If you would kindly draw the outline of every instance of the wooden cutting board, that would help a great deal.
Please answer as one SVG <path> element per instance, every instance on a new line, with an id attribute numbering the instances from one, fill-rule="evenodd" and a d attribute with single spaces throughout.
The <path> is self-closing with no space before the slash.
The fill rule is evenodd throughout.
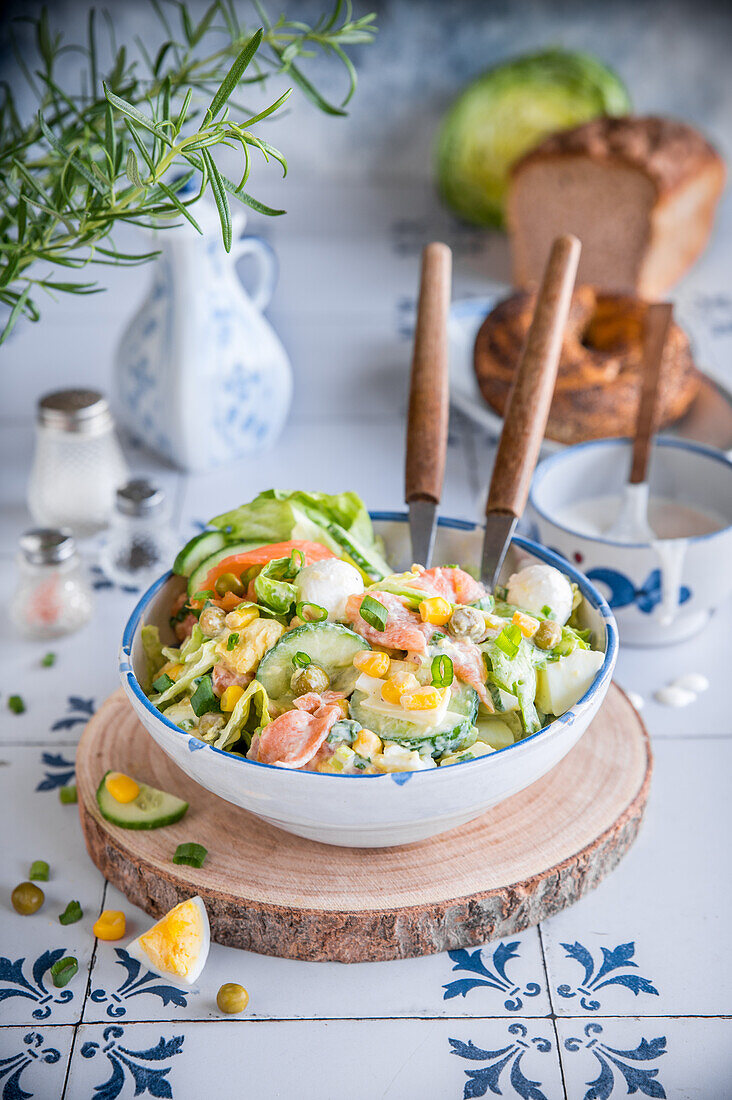
<path id="1" fill-rule="evenodd" d="M 519 932 L 575 902 L 616 866 L 637 835 L 647 800 L 652 766 L 649 739 L 639 716 L 619 688 L 612 685 L 602 710 L 578 744 L 547 776 L 470 823 L 432 839 L 390 849 L 350 849 L 318 844 L 283 832 L 204 790 L 177 768 L 140 725 L 121 689 L 112 695 L 87 725 L 77 749 L 76 774 L 81 821 L 89 854 L 105 876 L 133 902 L 157 918 L 185 898 L 199 893 L 207 907 L 214 941 L 262 953 L 306 960 L 372 961 L 414 956 L 478 944 Z M 190 801 L 187 817 L 174 826 L 148 832 L 124 830 L 103 820 L 96 805 L 95 790 L 107 769 L 121 770 Z M 183 840 L 204 844 L 210 852 L 202 869 L 172 864 L 172 854 Z"/>

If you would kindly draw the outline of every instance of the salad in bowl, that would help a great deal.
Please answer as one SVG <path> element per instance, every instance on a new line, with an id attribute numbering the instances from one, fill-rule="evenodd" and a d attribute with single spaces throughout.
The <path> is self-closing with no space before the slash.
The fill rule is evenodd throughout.
<path id="1" fill-rule="evenodd" d="M 286 770 L 357 776 L 430 771 L 474 761 L 531 738 L 571 710 L 594 682 L 608 658 L 586 621 L 583 591 L 564 571 L 540 559 L 516 568 L 493 593 L 475 578 L 466 561 L 429 568 L 417 563 L 394 572 L 365 508 L 357 495 L 270 491 L 216 519 L 181 551 L 175 563 L 176 584 L 169 589 L 168 632 L 151 622 L 139 629 L 146 668 L 140 679 L 148 702 L 167 722 L 190 736 L 192 753 L 197 743 L 247 761 Z"/>

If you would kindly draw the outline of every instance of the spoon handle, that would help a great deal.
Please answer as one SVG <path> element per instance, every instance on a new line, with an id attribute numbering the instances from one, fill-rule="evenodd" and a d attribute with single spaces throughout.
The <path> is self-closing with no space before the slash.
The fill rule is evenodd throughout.
<path id="1" fill-rule="evenodd" d="M 638 484 L 646 481 L 651 447 L 658 419 L 658 402 L 664 350 L 673 310 L 671 303 L 652 303 L 647 306 L 643 331 L 643 362 L 642 387 L 635 430 L 629 484 Z"/>
<path id="2" fill-rule="evenodd" d="M 447 330 L 451 288 L 452 252 L 444 243 L 432 242 L 423 249 L 420 288 L 412 363 L 407 431 L 405 486 L 405 503 L 423 500 L 439 503 L 443 484 L 447 440 L 449 399 Z"/>
<path id="3" fill-rule="evenodd" d="M 488 494 L 487 515 L 497 512 L 520 517 L 525 507 L 532 477 L 545 431 L 554 389 L 562 344 L 581 248 L 579 240 L 571 235 L 564 235 L 554 241 L 537 298 L 533 317 L 524 348 L 516 370 L 513 387 L 509 398 Z"/>

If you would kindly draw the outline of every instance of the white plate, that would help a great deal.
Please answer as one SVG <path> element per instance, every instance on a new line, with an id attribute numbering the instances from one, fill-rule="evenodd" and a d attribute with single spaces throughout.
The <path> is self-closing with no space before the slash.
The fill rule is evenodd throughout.
<path id="1" fill-rule="evenodd" d="M 503 421 L 490 407 L 481 394 L 474 371 L 473 356 L 475 340 L 482 321 L 495 304 L 510 292 L 510 288 L 505 287 L 488 297 L 457 300 L 451 306 L 449 325 L 450 391 L 451 404 L 494 439 L 499 438 Z M 665 432 L 728 452 L 732 451 L 732 394 L 720 381 L 703 371 L 702 388 L 687 414 Z M 689 335 L 697 357 L 704 356 L 704 343 L 700 323 L 692 317 L 684 317 L 679 309 L 680 323 Z M 563 449 L 566 445 L 546 439 L 541 452 L 547 454 Z"/>

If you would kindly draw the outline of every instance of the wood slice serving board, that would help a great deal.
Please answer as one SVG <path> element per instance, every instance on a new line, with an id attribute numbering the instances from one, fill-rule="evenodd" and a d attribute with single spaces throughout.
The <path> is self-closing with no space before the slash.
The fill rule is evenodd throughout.
<path id="1" fill-rule="evenodd" d="M 637 835 L 647 799 L 651 772 L 651 752 L 644 725 L 622 692 L 612 685 L 602 709 L 580 742 L 547 776 L 470 823 L 432 839 L 390 849 L 353 849 L 322 845 L 285 833 L 204 790 L 177 768 L 140 725 L 121 690 L 112 695 L 87 726 L 78 746 L 76 768 L 80 815 L 88 851 L 103 874 L 133 902 L 157 918 L 179 901 L 198 893 L 204 900 L 216 942 L 268 954 L 307 960 L 372 961 L 414 956 L 469 946 L 516 933 L 565 908 L 595 886 L 616 866 Z M 107 769 L 122 770 L 190 801 L 190 809 L 180 824 L 148 832 L 124 830 L 105 821 L 98 811 L 94 792 Z M 178 844 L 191 839 L 206 846 L 209 854 L 202 869 L 174 865 L 171 858 Z"/>

